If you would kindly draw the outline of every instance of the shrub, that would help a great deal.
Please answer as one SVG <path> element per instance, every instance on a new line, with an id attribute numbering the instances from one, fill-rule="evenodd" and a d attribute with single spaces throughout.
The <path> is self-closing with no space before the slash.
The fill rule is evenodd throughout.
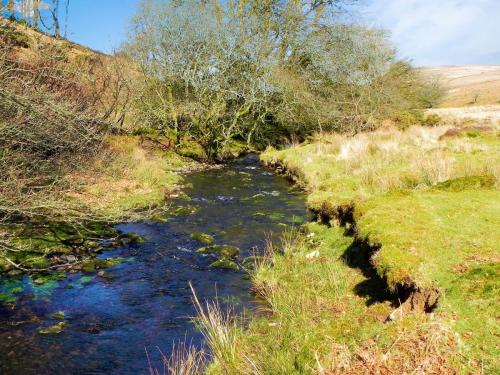
<path id="1" fill-rule="evenodd" d="M 440 116 L 436 114 L 432 114 L 428 115 L 424 118 L 423 125 L 430 126 L 435 126 L 439 124 L 442 120 Z"/>

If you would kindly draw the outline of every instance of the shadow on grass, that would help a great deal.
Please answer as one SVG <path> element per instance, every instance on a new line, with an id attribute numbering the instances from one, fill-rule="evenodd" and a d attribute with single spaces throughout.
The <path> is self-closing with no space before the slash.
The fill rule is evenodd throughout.
<path id="1" fill-rule="evenodd" d="M 366 305 L 370 306 L 376 303 L 387 302 L 391 302 L 391 305 L 398 305 L 397 296 L 396 296 L 388 290 L 386 281 L 378 275 L 370 260 L 372 256 L 380 247 L 371 247 L 364 243 L 358 241 L 354 241 L 344 252 L 341 257 L 345 263 L 351 268 L 360 270 L 363 275 L 366 279 L 355 286 L 354 289 L 355 293 L 359 296 L 367 299 Z M 345 235 L 350 235 L 347 230 Z"/>

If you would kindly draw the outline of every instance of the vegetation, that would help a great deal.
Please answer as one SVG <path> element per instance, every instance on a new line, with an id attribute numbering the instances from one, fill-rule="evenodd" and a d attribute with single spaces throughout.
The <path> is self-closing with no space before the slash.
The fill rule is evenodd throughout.
<path id="1" fill-rule="evenodd" d="M 265 303 L 248 324 L 238 323 L 237 317 L 224 315 L 217 306 L 208 305 L 203 309 L 197 301 L 202 328 L 210 348 L 215 344 L 217 353 L 206 373 L 274 374 L 279 373 L 347 373 L 351 374 L 382 373 L 395 374 L 415 372 L 428 374 L 493 373 L 498 366 L 498 328 L 496 322 L 499 265 L 497 244 L 500 240 L 496 228 L 500 219 L 498 180 L 498 135 L 496 130 L 475 131 L 473 136 L 444 127 L 433 129 L 413 127 L 405 131 L 386 129 L 354 136 L 329 135 L 315 136 L 310 142 L 280 151 L 270 149 L 261 155 L 264 162 L 293 178 L 309 192 L 309 206 L 317 212 L 320 222 L 287 231 L 279 244 L 268 244 L 264 257 L 256 259 L 251 275 L 255 292 Z"/>
<path id="2" fill-rule="evenodd" d="M 162 206 L 165 196 L 175 189 L 180 180 L 175 171 L 190 165 L 182 157 L 164 150 L 160 139 L 147 136 L 117 135 L 130 129 L 130 80 L 134 72 L 124 58 L 100 55 L 62 40 L 56 40 L 9 21 L 2 21 L 0 29 L 0 166 L 4 172 L 0 178 L 0 269 L 6 271 L 13 269 L 25 271 L 46 270 L 66 265 L 75 266 L 61 259 L 60 255 L 82 248 L 95 249 L 100 239 L 118 236 L 108 224 L 140 216 L 137 211 Z M 79 255 L 78 261 L 82 261 L 93 253 Z"/>
<path id="3" fill-rule="evenodd" d="M 198 325 L 210 349 L 210 365 L 204 352 L 182 347 L 163 363 L 173 373 L 277 374 L 300 373 L 493 373 L 498 367 L 498 254 L 500 211 L 500 146 L 498 129 L 490 126 L 445 127 L 436 112 L 425 116 L 423 110 L 435 106 L 441 95 L 440 87 L 426 80 L 407 62 L 398 60 L 384 32 L 343 20 L 346 1 L 287 1 L 143 1 L 132 25 L 131 40 L 121 55 L 105 56 L 35 30 L 47 15 L 56 37 L 60 37 L 59 2 L 34 1 L 3 1 L 0 15 L 20 20 L 0 20 L 0 200 L 0 271 L 42 273 L 32 280 L 37 286 L 53 282 L 65 274 L 48 272 L 66 268 L 112 277 L 101 270 L 118 264 L 123 259 L 95 259 L 104 239 L 112 239 L 111 245 L 143 240 L 136 236 L 121 237 L 111 225 L 164 211 L 164 199 L 176 190 L 182 178 L 175 172 L 196 166 L 195 161 L 220 161 L 269 146 L 261 156 L 265 164 L 291 177 L 308 192 L 308 205 L 318 216 L 318 222 L 285 232 L 281 244 L 268 244 L 265 255 L 248 258 L 246 263 L 237 264 L 238 247 L 217 244 L 210 234 L 193 233 L 190 238 L 203 246 L 196 251 L 214 257 L 211 267 L 233 270 L 249 268 L 256 295 L 265 303 L 250 321 L 243 323 L 231 311 L 223 312 L 217 302 L 203 305 L 194 294 Z M 40 329 L 40 334 L 62 334 L 67 326 L 63 312 L 57 324 Z M 20 291 L 16 282 L 0 294 L 0 300 L 12 302 Z M 181 206 L 172 214 L 196 213 L 196 206 Z M 284 150 L 273 148 L 292 144 Z"/>
<path id="4" fill-rule="evenodd" d="M 138 88 L 143 94 L 135 103 L 137 112 L 145 127 L 159 131 L 181 149 L 195 141 L 201 145 L 210 159 L 224 159 L 234 141 L 259 148 L 294 138 L 301 138 L 315 130 L 337 130 L 351 132 L 377 128 L 384 119 L 392 117 L 404 126 L 421 116 L 419 109 L 432 106 L 439 97 L 439 88 L 427 83 L 407 62 L 398 61 L 383 32 L 354 24 L 341 23 L 342 2 L 324 1 L 236 1 L 232 2 L 187 0 L 167 2 L 143 1 L 141 9 L 135 18 L 131 42 L 126 50 L 142 71 L 143 84 Z M 198 149 L 195 155 L 204 156 Z"/>
<path id="5" fill-rule="evenodd" d="M 447 128 L 412 128 L 404 132 L 390 129 L 355 136 L 323 135 L 306 144 L 282 151 L 270 150 L 261 156 L 265 162 L 295 177 L 310 192 L 308 204 L 333 226 L 308 225 L 305 233 L 292 236 L 273 253 L 271 262 L 263 263 L 253 276 L 256 291 L 266 302 L 271 312 L 270 317 L 257 317 L 245 332 L 236 338 L 240 352 L 238 358 L 252 358 L 262 373 L 288 373 L 342 371 L 353 373 L 377 372 L 400 373 L 418 368 L 424 373 L 449 373 L 482 370 L 489 372 L 498 367 L 495 311 L 499 304 L 493 295 L 498 289 L 498 234 L 496 228 L 500 219 L 498 180 L 498 137 L 494 129 L 473 137 L 446 138 Z M 419 315 L 417 311 L 434 311 L 432 316 Z M 386 319 L 397 320 L 389 324 L 382 324 Z M 432 350 L 420 352 L 422 345 Z M 358 268 L 361 272 L 353 272 L 350 267 Z M 350 329 L 355 320 L 356 330 Z"/>

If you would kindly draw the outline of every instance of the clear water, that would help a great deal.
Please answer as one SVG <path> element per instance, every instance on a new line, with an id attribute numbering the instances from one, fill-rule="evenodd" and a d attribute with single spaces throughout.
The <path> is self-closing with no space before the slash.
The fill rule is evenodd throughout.
<path id="1" fill-rule="evenodd" d="M 133 232 L 146 237 L 147 242 L 114 249 L 103 254 L 104 258 L 120 256 L 126 259 L 123 263 L 106 271 L 115 278 L 107 280 L 92 274 L 73 273 L 62 280 L 36 286 L 30 278 L 0 280 L 0 292 L 16 290 L 17 300 L 14 305 L 0 303 L 0 374 L 16 375 L 45 374 L 148 374 L 147 350 L 154 366 L 159 367 L 159 348 L 168 355 L 173 343 L 181 341 L 201 345 L 202 339 L 189 318 L 195 314 L 188 282 L 192 283 L 200 299 L 218 299 L 223 303 L 232 303 L 238 310 L 251 309 L 255 304 L 243 271 L 215 269 L 208 267 L 216 258 L 195 253 L 201 245 L 189 237 L 192 232 L 201 232 L 213 235 L 217 244 L 229 244 L 241 248 L 240 260 L 254 252 L 256 248 L 262 249 L 266 235 L 271 232 L 275 238 L 286 226 L 304 221 L 307 215 L 303 194 L 295 190 L 283 178 L 263 170 L 255 156 L 250 156 L 231 164 L 221 170 L 204 171 L 190 175 L 185 181 L 193 186 L 185 190 L 192 200 L 172 202 L 173 207 L 186 206 L 196 209 L 194 213 L 170 215 L 166 223 L 146 222 L 118 226 L 123 232 Z M 63 333 L 43 336 L 37 330 L 59 322 L 50 316 L 57 311 L 64 311 L 67 326 Z"/>

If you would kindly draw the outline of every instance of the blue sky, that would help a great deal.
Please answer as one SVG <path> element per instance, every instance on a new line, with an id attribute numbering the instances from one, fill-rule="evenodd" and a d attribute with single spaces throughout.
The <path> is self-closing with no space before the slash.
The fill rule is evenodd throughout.
<path id="1" fill-rule="evenodd" d="M 74 41 L 97 50 L 109 53 L 113 52 L 114 49 L 119 48 L 120 44 L 126 40 L 127 32 L 130 21 L 136 11 L 140 0 L 70 0 L 68 27 L 68 38 Z"/>
<path id="2" fill-rule="evenodd" d="M 359 13 L 366 23 L 386 29 L 391 33 L 391 37 L 401 56 L 413 60 L 416 65 L 488 64 L 500 64 L 500 0 L 362 0 L 364 4 Z M 128 22 L 135 12 L 140 0 L 70 0 L 69 38 L 80 43 L 105 52 L 111 52 L 126 39 Z"/>
<path id="3" fill-rule="evenodd" d="M 370 24 L 384 28 L 391 32 L 391 37 L 402 57 L 413 59 L 416 65 L 491 64 L 500 64 L 500 0 L 365 0 L 367 5 L 362 14 Z"/>

